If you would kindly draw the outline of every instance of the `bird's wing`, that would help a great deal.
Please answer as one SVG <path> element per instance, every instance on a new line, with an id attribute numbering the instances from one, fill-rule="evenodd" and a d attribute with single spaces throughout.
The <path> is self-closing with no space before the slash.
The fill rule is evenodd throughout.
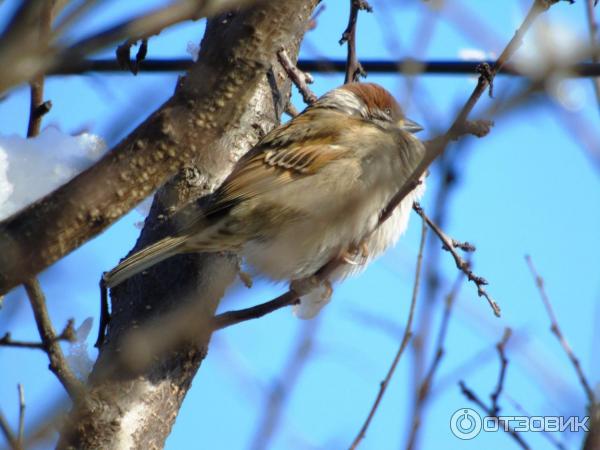
<path id="1" fill-rule="evenodd" d="M 330 162 L 345 156 L 346 152 L 342 146 L 338 145 L 340 138 L 338 122 L 343 118 L 347 121 L 347 116 L 341 117 L 340 113 L 319 111 L 319 119 L 312 118 L 311 109 L 306 112 L 268 134 L 262 141 L 239 161 L 230 175 L 215 193 L 213 200 L 207 211 L 207 216 L 217 216 L 244 200 L 278 188 L 299 178 L 313 175 Z"/>

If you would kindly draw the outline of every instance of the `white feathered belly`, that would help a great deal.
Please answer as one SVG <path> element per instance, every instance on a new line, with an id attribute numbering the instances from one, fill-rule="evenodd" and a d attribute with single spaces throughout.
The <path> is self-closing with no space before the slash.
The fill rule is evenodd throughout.
<path id="1" fill-rule="evenodd" d="M 253 240 L 245 244 L 241 253 L 248 265 L 258 272 L 274 280 L 292 280 L 311 276 L 330 260 L 348 248 L 352 244 L 356 244 L 375 227 L 379 214 L 380 199 L 372 198 L 361 207 L 352 208 L 354 210 L 328 219 L 335 223 L 322 223 L 328 218 L 309 219 L 300 221 L 294 226 L 289 226 L 276 236 L 268 240 Z M 388 220 L 373 232 L 366 241 L 368 255 L 357 265 L 346 264 L 335 270 L 330 279 L 334 281 L 342 279 L 349 275 L 362 271 L 374 259 L 396 243 L 407 227 L 413 202 L 421 197 L 424 191 L 424 184 L 421 184 L 402 201 Z"/>
<path id="2" fill-rule="evenodd" d="M 421 198 L 425 190 L 424 179 L 421 184 L 406 197 L 393 212 L 389 219 L 374 231 L 366 241 L 368 253 L 366 257 L 356 265 L 346 264 L 340 266 L 330 275 L 330 281 L 334 282 L 342 280 L 347 277 L 361 272 L 366 269 L 367 265 L 382 254 L 389 248 L 394 246 L 407 229 L 413 203 Z M 315 290 L 315 291 L 301 298 L 301 302 L 293 307 L 294 314 L 301 319 L 310 319 L 316 316 L 319 312 L 330 300 L 324 288 Z"/>

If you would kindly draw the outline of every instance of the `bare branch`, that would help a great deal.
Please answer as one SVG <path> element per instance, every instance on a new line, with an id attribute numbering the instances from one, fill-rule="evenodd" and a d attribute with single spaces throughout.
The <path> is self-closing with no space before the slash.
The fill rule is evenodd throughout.
<path id="1" fill-rule="evenodd" d="M 462 394 L 470 401 L 474 403 L 484 412 L 491 417 L 497 417 L 492 414 L 492 410 L 470 389 L 466 385 L 462 379 L 459 384 Z M 525 450 L 529 450 L 531 448 L 529 446 L 518 433 L 516 433 L 512 427 L 508 423 L 505 419 L 497 418 L 498 422 L 502 424 L 501 429 L 506 431 L 518 444 L 521 448 Z"/>
<path id="2" fill-rule="evenodd" d="M 501 312 L 500 308 L 497 303 L 487 292 L 484 287 L 488 283 L 485 278 L 475 275 L 471 269 L 470 264 L 459 255 L 455 248 L 466 248 L 470 251 L 474 250 L 471 244 L 458 242 L 447 236 L 425 213 L 420 205 L 415 202 L 413 209 L 428 225 L 435 233 L 443 243 L 443 249 L 449 252 L 454 259 L 457 268 L 467 276 L 468 280 L 474 283 L 477 288 L 478 295 L 485 297 L 496 316 L 500 318 Z M 460 244 L 457 247 L 456 243 Z"/>
<path id="3" fill-rule="evenodd" d="M 246 321 L 256 319 L 282 308 L 293 305 L 299 302 L 299 295 L 290 289 L 289 291 L 270 301 L 251 307 L 239 310 L 231 311 L 219 314 L 214 319 L 213 329 L 218 330 L 224 328 Z"/>
<path id="4" fill-rule="evenodd" d="M 436 348 L 433 360 L 429 369 L 418 389 L 412 416 L 412 425 L 406 449 L 409 450 L 416 448 L 418 433 L 422 420 L 422 415 L 424 407 L 432 388 L 434 376 L 440 364 L 444 354 L 444 347 L 451 313 L 460 289 L 465 274 L 461 271 L 458 275 L 450 291 L 446 297 L 444 310 L 438 334 Z"/>
<path id="5" fill-rule="evenodd" d="M 526 450 L 530 448 L 520 435 L 516 433 L 506 420 L 498 416 L 499 410 L 498 401 L 503 389 L 508 361 L 505 354 L 505 349 L 507 342 L 511 335 L 511 328 L 506 328 L 501 340 L 496 346 L 500 360 L 500 367 L 496 389 L 490 395 L 492 403 L 490 408 L 471 390 L 466 385 L 462 379 L 459 383 L 461 391 L 466 398 L 474 403 L 489 416 L 496 419 L 502 426 L 501 428 L 509 434 L 518 444 L 522 448 Z"/>
<path id="6" fill-rule="evenodd" d="M 13 340 L 11 334 L 7 332 L 5 335 L 0 338 L 0 346 L 20 348 L 24 348 L 44 350 L 47 348 L 43 342 L 34 342 Z M 53 339 L 57 342 L 62 341 L 71 342 L 75 342 L 76 338 L 73 319 L 69 319 L 62 332 Z"/>
<path id="7" fill-rule="evenodd" d="M 526 255 L 525 258 L 535 282 L 541 298 L 551 322 L 551 331 L 556 337 L 572 364 L 582 387 L 587 397 L 590 407 L 596 404 L 596 400 L 595 395 L 584 373 L 579 360 L 575 354 L 560 328 L 550 300 L 545 290 L 543 278 L 537 272 L 530 255 Z"/>
<path id="8" fill-rule="evenodd" d="M 33 79 L 30 84 L 30 110 L 28 127 L 27 132 L 27 137 L 33 137 L 38 135 L 40 130 L 43 115 L 49 112 L 52 105 L 50 101 L 44 102 L 43 98 L 44 86 L 44 75 L 40 74 Z M 44 46 L 50 34 L 53 14 L 53 2 L 44 2 L 40 15 L 39 21 L 38 42 L 40 46 Z"/>
<path id="9" fill-rule="evenodd" d="M 308 105 L 314 103 L 317 99 L 317 97 L 308 86 L 308 82 L 312 84 L 313 80 L 308 73 L 304 73 L 298 69 L 296 65 L 293 64 L 286 52 L 282 49 L 277 52 L 277 54 L 279 61 L 290 78 L 301 94 L 304 102 Z"/>
<path id="10" fill-rule="evenodd" d="M 356 27 L 358 14 L 360 10 L 365 10 L 372 13 L 372 8 L 366 0 L 350 0 L 350 6 L 349 21 L 347 27 L 343 33 L 341 38 L 339 44 L 347 43 L 347 56 L 345 80 L 344 83 L 348 83 L 358 81 L 361 76 L 366 76 L 366 73 L 359 61 L 356 54 Z"/>
<path id="11" fill-rule="evenodd" d="M 490 396 L 492 404 L 491 409 L 493 416 L 498 416 L 500 409 L 498 401 L 503 389 L 508 361 L 505 352 L 506 345 L 511 336 L 512 332 L 510 328 L 507 327 L 500 342 L 496 346 L 500 361 L 500 369 L 496 389 L 492 392 Z"/>
<path id="12" fill-rule="evenodd" d="M 19 413 L 18 430 L 17 441 L 20 448 L 24 448 L 24 426 L 25 410 L 26 406 L 23 386 L 20 384 L 18 384 L 17 387 L 19 399 Z"/>
<path id="13" fill-rule="evenodd" d="M 6 418 L 0 409 L 0 429 L 4 435 L 9 445 L 12 450 L 20 450 L 19 443 Z"/>
<path id="14" fill-rule="evenodd" d="M 401 343 L 389 369 L 383 381 L 381 382 L 379 391 L 365 421 L 350 447 L 351 450 L 356 449 L 364 438 L 372 420 L 386 391 L 400 359 L 412 336 L 412 325 L 419 289 L 423 255 L 423 251 L 426 239 L 427 231 L 427 227 L 424 221 L 422 222 L 421 239 L 417 259 L 413 291 L 409 314 Z"/>
<path id="15" fill-rule="evenodd" d="M 47 310 L 45 297 L 37 280 L 33 279 L 28 281 L 24 284 L 32 309 L 38 330 L 50 362 L 49 368 L 54 373 L 73 400 L 77 400 L 83 392 L 84 388 L 82 384 L 75 376 L 71 370 L 61 348 L 53 327 Z"/>

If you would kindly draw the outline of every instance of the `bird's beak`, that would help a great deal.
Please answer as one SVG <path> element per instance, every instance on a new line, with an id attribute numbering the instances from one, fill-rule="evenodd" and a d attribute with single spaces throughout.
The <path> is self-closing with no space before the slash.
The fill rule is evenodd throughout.
<path id="1" fill-rule="evenodd" d="M 405 118 L 398 120 L 398 126 L 403 130 L 412 133 L 416 133 L 423 130 L 423 127 L 419 124 L 410 119 L 406 118 Z"/>

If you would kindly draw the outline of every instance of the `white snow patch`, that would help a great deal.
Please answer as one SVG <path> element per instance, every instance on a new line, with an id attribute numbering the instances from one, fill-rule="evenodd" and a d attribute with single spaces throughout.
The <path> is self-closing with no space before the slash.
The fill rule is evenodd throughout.
<path id="1" fill-rule="evenodd" d="M 0 220 L 5 218 L 52 191 L 68 181 L 76 175 L 90 166 L 102 156 L 106 149 L 106 144 L 99 136 L 88 133 L 72 136 L 65 134 L 53 127 L 47 127 L 39 136 L 29 139 L 16 135 L 0 136 Z"/>
<path id="2" fill-rule="evenodd" d="M 86 341 L 93 324 L 93 318 L 87 317 L 82 323 L 76 331 L 76 342 L 71 344 L 68 350 L 67 359 L 71 368 L 77 377 L 82 381 L 86 381 L 93 367 L 94 361 L 90 358 L 88 345 Z"/>
<path id="3" fill-rule="evenodd" d="M 199 45 L 191 41 L 187 43 L 186 52 L 191 55 L 193 61 L 195 62 L 199 59 L 198 58 L 200 47 Z"/>

